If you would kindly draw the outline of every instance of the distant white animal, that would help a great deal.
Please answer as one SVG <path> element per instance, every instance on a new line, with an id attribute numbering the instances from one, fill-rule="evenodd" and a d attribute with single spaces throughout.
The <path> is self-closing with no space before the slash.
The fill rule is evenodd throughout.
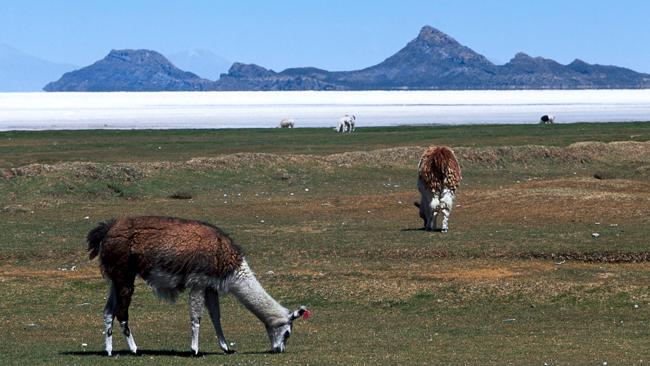
<path id="1" fill-rule="evenodd" d="M 285 118 L 280 121 L 280 128 L 294 128 L 294 120 L 290 118 Z"/>
<path id="2" fill-rule="evenodd" d="M 346 114 L 346 115 L 340 118 L 339 121 L 339 125 L 337 129 L 337 132 L 341 133 L 348 132 L 354 132 L 355 130 L 355 125 L 356 117 L 355 115 L 351 115 L 351 116 Z"/>
<path id="3" fill-rule="evenodd" d="M 454 153 L 450 148 L 443 146 L 430 146 L 423 154 L 418 165 L 418 188 L 421 195 L 421 201 L 413 203 L 419 208 L 420 217 L 424 220 L 425 230 L 430 231 L 437 230 L 437 222 L 441 212 L 442 214 L 442 223 L 440 231 L 444 232 L 448 232 L 448 222 L 453 206 L 456 191 L 462 178 L 460 169 Z"/>
<path id="4" fill-rule="evenodd" d="M 540 124 L 553 124 L 554 122 L 555 116 L 553 115 L 542 115 L 540 119 Z"/>

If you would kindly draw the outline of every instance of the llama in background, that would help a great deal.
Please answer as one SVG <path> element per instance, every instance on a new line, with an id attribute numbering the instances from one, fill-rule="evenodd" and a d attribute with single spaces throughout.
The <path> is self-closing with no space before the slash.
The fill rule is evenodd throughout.
<path id="1" fill-rule="evenodd" d="M 348 132 L 354 132 L 355 130 L 355 125 L 356 117 L 355 115 L 351 115 L 351 116 L 346 114 L 346 115 L 340 118 L 339 121 L 339 125 L 337 129 L 337 132 L 341 133 Z"/>
<path id="2" fill-rule="evenodd" d="M 189 301 L 192 336 L 191 349 L 194 354 L 198 354 L 199 327 L 204 305 L 207 305 L 222 351 L 232 353 L 224 336 L 220 321 L 219 297 L 230 292 L 265 325 L 271 344 L 271 352 L 284 352 L 287 340 L 291 334 L 293 321 L 300 317 L 308 318 L 311 313 L 303 306 L 292 312 L 282 306 L 265 291 L 249 267 L 240 249 L 226 234 L 216 227 L 203 222 L 167 217 L 146 216 L 119 219 L 101 223 L 87 234 L 89 259 L 99 256 L 102 272 L 112 283 L 104 312 L 105 348 L 108 355 L 112 355 L 112 339 L 113 321 L 116 316 L 131 352 L 136 353 L 137 347 L 128 324 L 128 310 L 134 290 L 134 281 L 137 274 L 145 280 L 159 297 L 172 301 L 185 289 L 189 289 Z"/>
<path id="3" fill-rule="evenodd" d="M 555 116 L 553 115 L 542 115 L 540 119 L 540 124 L 554 124 Z"/>
<path id="4" fill-rule="evenodd" d="M 280 121 L 280 128 L 294 128 L 295 121 L 291 118 L 285 118 Z"/>
<path id="5" fill-rule="evenodd" d="M 442 213 L 442 221 L 440 229 L 443 233 L 448 231 L 448 223 L 455 197 L 455 193 L 459 185 L 462 178 L 460 168 L 453 152 L 450 148 L 446 147 L 431 146 L 423 153 L 418 166 L 418 189 L 421 195 L 421 201 L 414 204 L 419 208 L 420 216 L 423 220 L 425 230 L 432 231 L 439 229 L 437 223 L 439 218 L 439 214 Z"/>

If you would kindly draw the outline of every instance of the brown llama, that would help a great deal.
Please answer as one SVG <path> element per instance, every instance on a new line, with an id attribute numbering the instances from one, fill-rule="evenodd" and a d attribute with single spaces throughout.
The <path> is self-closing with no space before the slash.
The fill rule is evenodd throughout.
<path id="1" fill-rule="evenodd" d="M 431 146 L 423 153 L 418 166 L 418 188 L 421 195 L 421 201 L 414 204 L 420 209 L 420 216 L 423 220 L 425 230 L 430 231 L 438 230 L 437 220 L 438 222 L 439 213 L 442 213 L 442 223 L 440 231 L 444 232 L 448 232 L 448 221 L 452 209 L 456 191 L 462 178 L 460 168 L 453 152 L 450 148 L 443 146 Z"/>
<path id="2" fill-rule="evenodd" d="M 148 283 L 159 297 L 172 301 L 185 289 L 189 289 L 189 302 L 192 338 L 191 350 L 198 355 L 199 328 L 204 305 L 207 306 L 221 349 L 226 353 L 232 353 L 224 336 L 220 321 L 219 296 L 231 293 L 265 325 L 271 344 L 271 352 L 284 352 L 287 340 L 291 334 L 293 321 L 302 316 L 306 318 L 311 314 L 304 306 L 292 312 L 282 306 L 264 290 L 249 267 L 241 250 L 228 235 L 215 226 L 202 222 L 169 217 L 144 216 L 124 218 L 101 223 L 87 234 L 89 259 L 99 256 L 102 274 L 112 282 L 104 312 L 105 348 L 108 355 L 112 355 L 112 335 L 113 321 L 116 316 L 131 352 L 136 353 L 137 349 L 129 324 L 128 310 L 134 290 L 134 280 L 138 275 Z"/>

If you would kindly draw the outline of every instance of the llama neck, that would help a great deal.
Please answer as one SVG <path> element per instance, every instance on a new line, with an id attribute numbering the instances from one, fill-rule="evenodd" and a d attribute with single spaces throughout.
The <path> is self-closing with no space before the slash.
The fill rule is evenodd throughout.
<path id="1" fill-rule="evenodd" d="M 286 323 L 289 315 L 289 311 L 281 305 L 266 292 L 257 279 L 245 260 L 243 260 L 241 267 L 237 270 L 229 287 L 229 291 L 250 311 L 262 321 L 266 326 L 273 326 Z"/>

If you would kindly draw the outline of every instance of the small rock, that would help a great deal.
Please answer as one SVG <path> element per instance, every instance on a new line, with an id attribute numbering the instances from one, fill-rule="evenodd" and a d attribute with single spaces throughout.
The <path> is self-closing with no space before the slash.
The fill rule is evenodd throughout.
<path id="1" fill-rule="evenodd" d="M 272 276 L 275 274 L 274 271 L 270 270 L 266 272 L 267 275 Z"/>
<path id="2" fill-rule="evenodd" d="M 638 309 L 639 307 L 639 305 L 638 304 L 634 304 L 633 308 L 634 306 L 634 309 Z"/>
<path id="3" fill-rule="evenodd" d="M 305 188 L 305 192 L 309 192 L 309 188 Z"/>
<path id="4" fill-rule="evenodd" d="M 592 238 L 596 239 L 597 238 L 601 235 L 600 234 L 596 232 L 595 232 L 591 234 Z"/>
<path id="5" fill-rule="evenodd" d="M 86 343 L 82 343 L 81 345 L 82 347 L 86 347 L 89 345 Z"/>
<path id="6" fill-rule="evenodd" d="M 260 223 L 264 223 L 265 221 L 264 220 L 260 220 Z"/>
<path id="7" fill-rule="evenodd" d="M 89 220 L 91 218 L 89 216 L 85 216 L 84 218 L 85 220 Z"/>
<path id="8" fill-rule="evenodd" d="M 294 193 L 290 193 L 290 196 L 294 196 Z"/>

